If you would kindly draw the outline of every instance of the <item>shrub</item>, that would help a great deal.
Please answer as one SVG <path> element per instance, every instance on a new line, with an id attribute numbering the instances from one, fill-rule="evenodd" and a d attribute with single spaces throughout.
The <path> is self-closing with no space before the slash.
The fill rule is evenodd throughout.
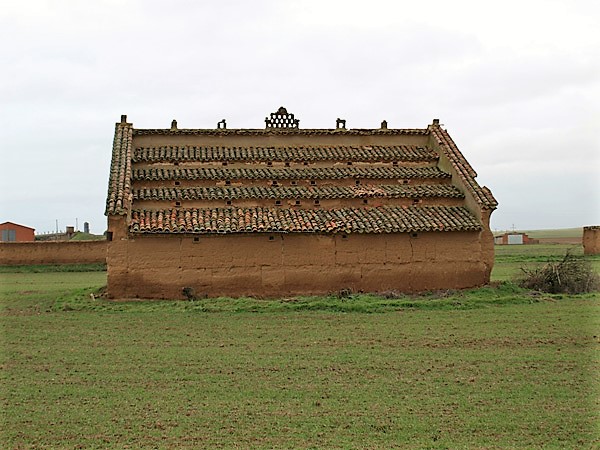
<path id="1" fill-rule="evenodd" d="M 600 278 L 588 261 L 577 257 L 567 252 L 560 262 L 549 262 L 541 267 L 530 269 L 521 267 L 524 276 L 519 280 L 519 285 L 524 288 L 536 290 L 549 293 L 565 293 L 572 294 L 592 292 L 596 291 L 600 289 Z"/>

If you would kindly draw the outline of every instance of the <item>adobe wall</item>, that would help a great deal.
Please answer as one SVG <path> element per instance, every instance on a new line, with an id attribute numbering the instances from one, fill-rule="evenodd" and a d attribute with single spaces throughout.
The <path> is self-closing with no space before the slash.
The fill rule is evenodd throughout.
<path id="1" fill-rule="evenodd" d="M 584 255 L 593 255 L 600 254 L 600 226 L 585 226 L 583 232 L 583 239 Z"/>
<path id="2" fill-rule="evenodd" d="M 185 287 L 192 288 L 197 296 L 257 296 L 274 297 L 301 294 L 322 294 L 346 289 L 369 292 L 399 290 L 405 292 L 472 287 L 487 284 L 494 260 L 484 259 L 486 252 L 480 241 L 480 232 L 438 232 L 413 235 L 405 233 L 378 235 L 327 235 L 277 234 L 201 236 L 142 235 L 116 239 L 108 244 L 108 295 L 113 298 L 184 298 L 182 291 Z"/>
<path id="3" fill-rule="evenodd" d="M 19 265 L 42 264 L 65 264 L 106 263 L 107 241 L 89 241 L 67 242 L 62 242 L 22 242 L 0 243 L 0 265 Z"/>

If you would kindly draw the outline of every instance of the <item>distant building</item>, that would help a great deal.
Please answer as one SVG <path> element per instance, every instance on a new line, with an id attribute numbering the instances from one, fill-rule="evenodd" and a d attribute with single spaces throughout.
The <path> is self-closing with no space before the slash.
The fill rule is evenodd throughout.
<path id="1" fill-rule="evenodd" d="M 600 226 L 585 226 L 583 232 L 583 239 L 584 255 L 593 255 L 600 254 Z"/>
<path id="2" fill-rule="evenodd" d="M 29 242 L 35 240 L 35 229 L 33 228 L 11 222 L 5 222 L 0 225 L 0 242 Z"/>
<path id="3" fill-rule="evenodd" d="M 517 245 L 534 244 L 538 244 L 539 240 L 535 239 L 531 239 L 526 233 L 518 232 L 508 232 L 501 235 L 494 237 L 494 241 L 496 245 Z"/>

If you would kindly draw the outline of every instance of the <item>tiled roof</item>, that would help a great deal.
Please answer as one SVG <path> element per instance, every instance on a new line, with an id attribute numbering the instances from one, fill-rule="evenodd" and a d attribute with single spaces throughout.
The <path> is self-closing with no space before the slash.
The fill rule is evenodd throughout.
<path id="1" fill-rule="evenodd" d="M 313 168 L 195 168 L 187 169 L 183 168 L 167 169 L 157 168 L 133 169 L 133 180 L 200 180 L 204 179 L 215 180 L 250 179 L 274 180 L 291 179 L 345 179 L 349 178 L 356 179 L 396 179 L 419 178 L 442 179 L 452 177 L 436 167 L 335 167 Z"/>
<path id="2" fill-rule="evenodd" d="M 346 198 L 419 198 L 430 197 L 453 198 L 463 198 L 464 196 L 459 189 L 451 185 L 363 185 L 359 186 L 334 186 L 312 187 L 294 186 L 290 187 L 244 186 L 237 187 L 229 186 L 220 186 L 185 188 L 169 188 L 165 187 L 133 190 L 133 200 L 190 200 L 194 199 L 213 200 L 249 199 L 253 198 L 262 199 L 323 199 Z"/>
<path id="3" fill-rule="evenodd" d="M 127 204 L 130 196 L 131 184 L 131 166 L 132 138 L 133 130 L 131 125 L 126 123 L 118 123 L 116 126 L 113 147 L 105 214 L 108 215 L 112 214 L 121 215 L 126 214 Z"/>
<path id="4" fill-rule="evenodd" d="M 274 147 L 230 147 L 208 146 L 169 146 L 136 148 L 133 153 L 133 162 L 150 162 L 195 161 L 199 162 L 212 161 L 321 161 L 325 160 L 334 161 L 438 161 L 438 154 L 430 148 L 412 145 L 376 146 L 296 146 Z"/>
<path id="5" fill-rule="evenodd" d="M 486 187 L 481 187 L 475 179 L 477 174 L 461 152 L 447 132 L 441 128 L 438 124 L 430 125 L 430 129 L 433 137 L 437 140 L 442 150 L 448 158 L 453 167 L 463 181 L 466 187 L 471 193 L 475 199 L 483 208 L 490 209 L 494 209 L 499 205 L 490 190 Z"/>
<path id="6" fill-rule="evenodd" d="M 251 232 L 378 233 L 428 231 L 481 230 L 479 211 L 470 212 L 467 207 L 433 206 L 411 206 L 389 205 L 384 207 L 310 208 L 262 207 L 188 208 L 145 210 L 137 201 L 149 200 L 162 203 L 168 208 L 168 202 L 176 200 L 416 198 L 474 198 L 483 209 L 493 210 L 498 204 L 489 190 L 476 182 L 476 174 L 447 133 L 436 121 L 426 129 L 387 129 L 382 122 L 382 129 L 331 129 L 309 130 L 293 127 L 257 129 L 177 129 L 176 123 L 171 129 L 135 129 L 123 116 L 115 131 L 106 209 L 106 215 L 128 215 L 131 233 L 242 233 Z M 245 180 L 287 180 L 323 180 L 315 186 L 265 186 L 253 186 Z M 343 179 L 363 180 L 360 186 L 338 186 Z M 180 186 L 171 188 L 169 181 L 186 181 L 191 187 Z M 425 184 L 401 184 L 394 181 L 416 179 Z M 284 162 L 300 162 L 299 167 L 282 167 Z M 227 161 L 251 163 L 235 165 L 214 164 Z M 261 144 L 234 147 L 228 143 Z M 451 180 L 453 184 L 434 184 L 439 180 Z M 197 183 L 193 180 L 211 180 L 211 183 Z M 156 135 L 155 141 L 140 137 Z M 239 140 L 236 135 L 256 138 Z M 169 145 L 172 136 L 178 145 Z M 198 186 L 201 184 L 217 184 L 221 186 Z M 336 141 L 353 145 L 335 145 Z M 389 164 L 361 164 L 383 162 Z M 381 145 L 368 145 L 371 141 Z"/>
<path id="7" fill-rule="evenodd" d="M 134 233 L 183 233 L 200 234 L 269 232 L 274 233 L 300 232 L 305 233 L 380 233 L 442 231 L 477 231 L 482 228 L 476 218 L 465 207 L 387 207 L 365 208 L 321 209 L 252 208 L 177 209 L 155 210 L 133 210 L 131 220 L 130 231 Z"/>

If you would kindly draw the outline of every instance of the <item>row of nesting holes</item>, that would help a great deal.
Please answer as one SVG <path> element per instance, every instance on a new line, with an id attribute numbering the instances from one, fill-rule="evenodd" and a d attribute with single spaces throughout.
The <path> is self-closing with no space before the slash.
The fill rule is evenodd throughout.
<path id="1" fill-rule="evenodd" d="M 275 187 L 279 186 L 279 185 L 278 181 L 274 180 L 271 181 L 271 186 Z M 290 182 L 291 186 L 297 186 L 298 182 L 295 180 L 291 180 Z M 312 186 L 316 186 L 317 184 L 315 180 L 310 180 L 310 185 Z M 174 181 L 174 186 L 181 186 L 181 182 L 179 181 Z M 225 180 L 225 185 L 229 186 L 230 184 L 231 186 L 231 180 Z M 355 179 L 355 185 L 358 185 L 357 186 L 361 184 L 361 180 L 357 179 L 356 181 Z M 409 180 L 405 179 L 401 182 L 404 184 L 408 184 Z"/>
<path id="2" fill-rule="evenodd" d="M 409 235 L 413 238 L 417 238 L 418 237 L 418 233 L 414 232 Z M 346 234 L 342 234 L 341 237 L 343 240 L 347 240 L 348 239 L 348 235 Z M 268 241 L 275 241 L 275 236 L 271 236 L 268 236 Z M 200 242 L 200 237 L 195 236 L 193 239 L 194 242 Z"/>
<path id="3" fill-rule="evenodd" d="M 422 199 L 413 199 L 413 204 L 416 205 L 422 203 Z M 315 206 L 320 206 L 320 200 L 315 198 L 314 202 L 313 202 Z M 282 206 L 282 201 L 280 200 L 276 200 L 275 202 L 275 206 Z M 182 203 L 180 201 L 176 201 L 175 203 L 175 207 L 181 207 Z M 301 206 L 301 202 L 300 200 L 296 200 L 295 202 L 295 206 Z M 229 206 L 232 205 L 232 200 L 227 200 L 225 204 Z M 363 199 L 363 204 L 368 204 L 368 199 Z"/>

